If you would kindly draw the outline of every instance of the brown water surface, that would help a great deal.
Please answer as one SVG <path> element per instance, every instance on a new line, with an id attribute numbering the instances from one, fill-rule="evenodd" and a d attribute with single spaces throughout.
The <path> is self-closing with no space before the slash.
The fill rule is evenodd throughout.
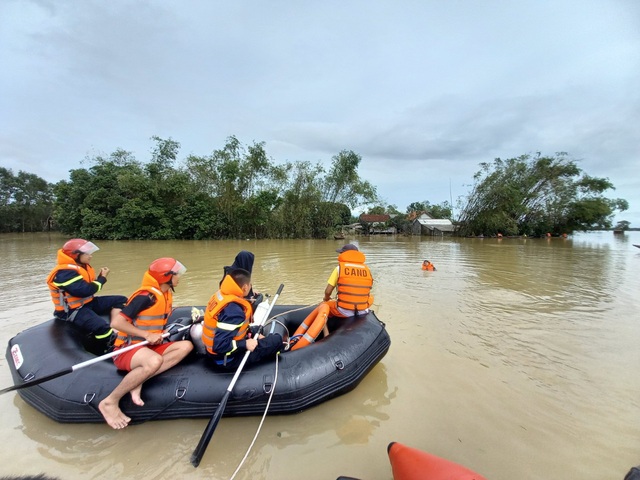
<path id="1" fill-rule="evenodd" d="M 493 480 L 534 479 L 621 480 L 632 465 L 640 464 L 640 287 L 640 235 L 638 231 L 615 237 L 611 232 L 581 234 L 567 239 L 438 239 L 405 237 L 357 238 L 335 241 L 95 241 L 101 249 L 94 255 L 93 266 L 112 268 L 103 294 L 129 294 L 138 286 L 144 270 L 155 257 L 175 256 L 189 268 L 175 295 L 175 305 L 204 304 L 218 284 L 224 265 L 228 265 L 241 248 L 255 252 L 254 287 L 271 295 L 284 282 L 279 304 L 311 304 L 319 301 L 336 258 L 335 248 L 352 239 L 364 252 L 375 277 L 375 311 L 386 324 L 392 340 L 390 351 L 354 391 L 297 415 L 268 416 L 252 449 L 235 479 L 334 479 L 342 474 L 369 480 L 392 478 L 385 447 L 396 440 L 468 466 Z M 0 450 L 0 475 L 49 473 L 63 479 L 227 479 L 232 476 L 257 431 L 261 417 L 223 418 L 198 469 L 188 462 L 207 422 L 203 419 L 146 422 L 117 432 L 101 424 L 73 425 L 55 423 L 23 402 L 16 392 L 0 395 L 0 430 L 5 447 Z M 52 307 L 44 281 L 64 237 L 44 235 L 0 235 L 0 257 L 4 266 L 0 280 L 0 343 L 5 346 L 17 332 L 51 318 Z M 5 356 L 0 356 L 0 387 L 12 384 Z M 421 271 L 422 259 L 432 260 L 438 271 Z"/>

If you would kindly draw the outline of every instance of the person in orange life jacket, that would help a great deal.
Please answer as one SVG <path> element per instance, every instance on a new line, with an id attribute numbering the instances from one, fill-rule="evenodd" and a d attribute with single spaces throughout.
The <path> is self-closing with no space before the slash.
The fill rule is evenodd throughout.
<path id="1" fill-rule="evenodd" d="M 330 305 L 330 316 L 347 317 L 359 314 L 365 314 L 369 312 L 369 308 L 373 303 L 373 297 L 370 292 L 373 285 L 373 278 L 370 270 L 364 263 L 366 259 L 365 255 L 353 244 L 347 244 L 335 251 L 340 254 L 338 258 L 339 265 L 335 267 L 327 282 L 324 294 L 323 301 Z M 336 300 L 331 300 L 333 290 L 337 289 Z"/>
<path id="2" fill-rule="evenodd" d="M 118 369 L 128 372 L 117 387 L 99 403 L 99 409 L 109 426 L 115 429 L 121 429 L 127 426 L 131 419 L 123 413 L 119 406 L 120 399 L 129 392 L 134 404 L 140 406 L 144 405 L 141 395 L 142 384 L 148 379 L 165 371 L 176 365 L 192 351 L 194 345 L 188 340 L 183 340 L 163 343 L 162 335 L 168 318 L 172 310 L 173 293 L 186 269 L 179 261 L 167 257 L 154 260 L 144 274 L 141 287 L 132 294 L 122 311 L 111 321 L 111 326 L 119 332 L 115 344 L 115 350 L 147 340 L 149 344 L 128 351 L 114 357 L 114 363 Z"/>
<path id="3" fill-rule="evenodd" d="M 428 260 L 424 260 L 422 266 L 422 270 L 433 271 L 437 270 L 436 269 L 434 265 Z"/>
<path id="4" fill-rule="evenodd" d="M 236 256 L 232 265 L 223 267 L 223 277 L 220 282 L 219 287 L 222 283 L 222 281 L 227 274 L 236 269 L 242 269 L 247 270 L 251 276 L 255 257 L 253 253 L 242 249 Z M 262 293 L 254 292 L 253 285 L 248 293 L 244 298 L 251 303 L 254 314 L 256 309 L 263 299 Z"/>
<path id="5" fill-rule="evenodd" d="M 247 271 L 251 275 L 255 257 L 253 253 L 242 249 L 236 256 L 232 265 L 223 267 L 223 276 L 219 283 L 219 288 L 227 274 L 236 269 L 242 269 Z M 199 354 L 206 355 L 206 348 L 202 341 L 203 325 L 201 322 L 192 325 L 190 331 L 190 335 L 193 342 L 195 351 Z M 254 291 L 252 285 L 249 293 L 243 298 L 251 304 L 253 314 L 257 307 L 263 300 L 263 294 Z"/>
<path id="6" fill-rule="evenodd" d="M 46 279 L 54 306 L 54 316 L 59 319 L 70 322 L 84 335 L 83 342 L 86 349 L 99 356 L 111 350 L 115 335 L 109 323 L 120 311 L 128 298 L 121 295 L 113 295 L 95 296 L 102 288 L 107 281 L 107 277 L 110 271 L 108 267 L 102 267 L 97 276 L 90 263 L 93 255 L 99 248 L 91 242 L 83 239 L 70 239 L 57 251 L 57 263 Z M 110 316 L 110 320 L 106 320 L 102 315 Z"/>
<path id="7" fill-rule="evenodd" d="M 340 254 L 338 258 L 338 264 L 332 272 L 327 282 L 322 303 L 312 311 L 294 333 L 290 340 L 292 351 L 313 343 L 324 327 L 329 316 L 345 318 L 360 314 L 365 314 L 369 312 L 369 307 L 373 304 L 374 298 L 371 294 L 373 279 L 370 269 L 365 264 L 366 257 L 354 244 L 347 244 L 335 251 Z M 331 300 L 332 293 L 337 288 L 337 295 L 335 300 Z M 325 334 L 329 332 L 325 330 Z"/>
<path id="8" fill-rule="evenodd" d="M 213 365 L 225 370 L 237 369 L 247 351 L 251 352 L 247 359 L 247 365 L 253 364 L 269 358 L 273 358 L 283 347 L 282 335 L 276 333 L 265 336 L 259 334 L 252 337 L 249 329 L 253 313 L 251 305 L 245 298 L 252 289 L 250 272 L 243 269 L 233 269 L 224 278 L 219 289 L 210 299 L 205 310 L 202 337 L 202 341 L 206 350 L 206 355 Z"/>

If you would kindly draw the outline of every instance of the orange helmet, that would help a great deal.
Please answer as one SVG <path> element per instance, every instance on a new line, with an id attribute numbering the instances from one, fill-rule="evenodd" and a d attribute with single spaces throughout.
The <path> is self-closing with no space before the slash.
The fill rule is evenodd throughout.
<path id="1" fill-rule="evenodd" d="M 62 250 L 65 254 L 75 258 L 78 254 L 92 254 L 100 249 L 96 245 L 89 241 L 82 239 L 70 239 L 63 245 Z"/>
<path id="2" fill-rule="evenodd" d="M 172 279 L 173 275 L 182 275 L 187 271 L 186 267 L 177 260 L 169 257 L 163 257 L 152 262 L 148 270 L 150 275 L 157 280 L 159 284 L 170 283 Z"/>

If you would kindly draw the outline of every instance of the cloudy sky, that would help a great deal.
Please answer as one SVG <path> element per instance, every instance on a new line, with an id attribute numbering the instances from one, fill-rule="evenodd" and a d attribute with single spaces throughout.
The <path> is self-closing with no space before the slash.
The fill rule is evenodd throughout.
<path id="1" fill-rule="evenodd" d="M 361 155 L 360 176 L 375 185 L 383 199 L 403 211 L 413 201 L 440 203 L 466 195 L 479 163 L 531 153 L 568 152 L 588 175 L 609 178 L 617 189 L 606 196 L 627 199 L 631 209 L 616 217 L 640 228 L 640 2 L 636 0 L 333 0 L 297 2 L 289 0 L 252 1 L 192 0 L 4 0 L 0 1 L 0 166 L 34 173 L 51 182 L 68 179 L 68 170 L 85 166 L 83 159 L 123 148 L 145 162 L 153 145 L 150 137 L 170 138 L 181 143 L 180 159 L 190 154 L 206 155 L 223 146 L 227 137 L 234 134 L 242 143 L 265 142 L 267 153 L 276 162 L 309 160 L 329 165 L 333 156 L 345 148 Z"/>

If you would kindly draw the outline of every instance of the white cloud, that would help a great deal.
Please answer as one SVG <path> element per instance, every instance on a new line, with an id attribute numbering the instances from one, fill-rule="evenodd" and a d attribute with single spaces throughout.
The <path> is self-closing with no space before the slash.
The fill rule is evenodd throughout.
<path id="1" fill-rule="evenodd" d="M 640 195 L 638 167 L 640 108 L 640 4 L 632 0 L 589 3 L 491 0 L 485 1 L 286 2 L 154 1 L 71 2 L 6 0 L 0 4 L 0 89 L 0 165 L 37 174 L 53 182 L 66 177 L 69 169 L 78 167 L 85 156 L 123 148 L 147 160 L 153 134 L 181 142 L 183 155 L 205 154 L 222 147 L 227 136 L 234 135 L 245 144 L 263 140 L 275 161 L 302 160 L 329 162 L 341 149 L 352 149 L 362 156 L 361 175 L 378 186 L 380 195 L 403 210 L 410 202 L 425 200 L 437 203 L 463 194 L 480 162 L 538 151 L 548 155 L 563 150 L 580 159 L 586 173 L 610 178 L 618 189 L 610 194 L 628 199 L 632 208 L 621 217 L 640 225 Z"/>

